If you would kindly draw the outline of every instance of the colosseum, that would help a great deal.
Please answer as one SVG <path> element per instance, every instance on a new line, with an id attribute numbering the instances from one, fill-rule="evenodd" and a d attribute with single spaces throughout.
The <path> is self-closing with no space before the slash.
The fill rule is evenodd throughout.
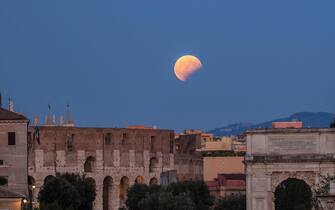
<path id="1" fill-rule="evenodd" d="M 175 170 L 177 180 L 201 180 L 203 171 L 201 158 L 195 151 L 198 142 L 183 142 L 184 148 L 175 148 L 175 138 L 174 131 L 169 130 L 139 127 L 127 128 L 86 128 L 67 126 L 43 126 L 39 127 L 31 126 L 28 133 L 28 183 L 33 202 L 37 204 L 37 199 L 38 193 L 46 180 L 58 173 L 72 172 L 81 174 L 85 174 L 87 178 L 93 179 L 96 184 L 96 198 L 94 204 L 94 210 L 116 210 L 123 206 L 127 197 L 127 189 L 135 183 L 156 184 L 160 184 L 162 172 L 171 171 Z"/>

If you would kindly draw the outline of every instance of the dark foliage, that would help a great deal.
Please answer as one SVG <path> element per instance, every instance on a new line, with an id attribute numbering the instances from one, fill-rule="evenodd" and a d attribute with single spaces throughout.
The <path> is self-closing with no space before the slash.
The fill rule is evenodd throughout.
<path id="1" fill-rule="evenodd" d="M 220 199 L 216 200 L 213 210 L 246 210 L 246 199 L 245 195 L 233 195 L 235 196 L 230 196 Z"/>
<path id="2" fill-rule="evenodd" d="M 91 210 L 93 205 L 94 200 L 96 195 L 95 188 L 95 184 L 93 180 L 85 178 L 85 176 L 81 176 L 77 174 L 70 174 L 66 173 L 61 175 L 59 174 L 54 178 L 46 182 L 39 194 L 38 198 L 41 203 L 41 209 L 57 209 L 57 206 L 59 206 L 63 209 L 76 210 Z"/>
<path id="3" fill-rule="evenodd" d="M 135 185 L 130 188 L 128 192 L 128 198 L 126 202 L 127 205 L 130 210 L 144 210 L 142 209 L 151 210 L 208 210 L 212 204 L 212 200 L 210 196 L 206 185 L 202 182 L 178 182 L 165 187 L 154 185 L 146 186 L 148 185 Z"/>
<path id="4" fill-rule="evenodd" d="M 46 182 L 42 189 L 39 193 L 38 200 L 40 201 L 41 205 L 41 209 L 48 209 L 52 206 L 58 205 L 64 209 L 69 208 L 76 209 L 79 207 L 80 203 L 80 199 L 79 194 L 75 188 L 67 181 L 59 177 L 56 177 Z"/>

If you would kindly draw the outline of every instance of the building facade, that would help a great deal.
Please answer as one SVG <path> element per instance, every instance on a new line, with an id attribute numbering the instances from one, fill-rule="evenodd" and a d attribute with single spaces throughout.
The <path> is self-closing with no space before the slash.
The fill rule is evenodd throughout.
<path id="1" fill-rule="evenodd" d="M 36 202 L 37 195 L 46 180 L 57 173 L 73 172 L 74 173 L 84 174 L 95 182 L 97 195 L 94 204 L 94 210 L 115 210 L 123 206 L 127 196 L 127 189 L 135 183 L 156 184 L 160 184 L 160 174 L 167 171 L 176 170 L 178 180 L 189 179 L 202 179 L 202 173 L 203 173 L 201 156 L 186 149 L 177 152 L 175 149 L 175 140 L 174 132 L 170 130 L 152 129 L 138 127 L 128 128 L 83 128 L 64 126 L 44 126 L 40 127 L 30 127 L 28 134 L 28 168 L 30 185 L 34 186 L 33 195 L 33 201 Z"/>
<path id="2" fill-rule="evenodd" d="M 0 106 L 0 208 L 17 210 L 21 208 L 22 203 L 27 196 L 28 198 L 27 169 L 27 139 L 28 119 L 22 115 L 5 109 Z M 1 106 L 1 99 L 0 104 Z"/>
<path id="3" fill-rule="evenodd" d="M 289 183 L 294 183 L 301 187 L 298 193 L 303 192 L 311 195 L 316 186 L 320 183 L 321 178 L 328 175 L 335 176 L 335 129 L 292 128 L 274 128 L 272 129 L 264 129 L 252 130 L 247 132 L 247 153 L 245 158 L 247 178 L 247 210 L 279 210 L 283 209 L 280 205 L 281 197 L 280 199 L 281 191 L 288 189 Z M 295 204 L 297 209 L 311 209 L 309 205 L 311 201 L 306 199 Z"/>

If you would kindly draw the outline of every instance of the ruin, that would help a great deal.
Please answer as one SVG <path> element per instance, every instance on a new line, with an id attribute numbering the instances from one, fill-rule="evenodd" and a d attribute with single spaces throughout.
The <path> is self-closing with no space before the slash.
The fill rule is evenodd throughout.
<path id="1" fill-rule="evenodd" d="M 174 132 L 170 130 L 137 127 L 133 128 L 83 128 L 68 126 L 43 126 L 39 127 L 33 126 L 29 128 L 28 137 L 28 172 L 31 185 L 35 185 L 32 191 L 32 201 L 37 204 L 36 199 L 39 191 L 47 179 L 59 173 L 71 172 L 75 173 L 84 174 L 89 178 L 93 179 L 96 184 L 96 190 L 97 194 L 94 204 L 94 210 L 115 210 L 125 205 L 124 203 L 127 197 L 127 189 L 135 183 L 156 184 L 160 184 L 160 174 L 166 171 L 175 170 L 179 180 L 198 180 L 202 179 L 202 160 L 200 155 L 194 153 L 195 149 L 191 148 L 192 152 L 187 148 L 177 152 L 175 148 L 175 141 Z"/>

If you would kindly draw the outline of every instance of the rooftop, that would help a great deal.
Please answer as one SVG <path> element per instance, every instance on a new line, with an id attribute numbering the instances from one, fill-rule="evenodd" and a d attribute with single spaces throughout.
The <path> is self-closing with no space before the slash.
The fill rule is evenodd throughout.
<path id="1" fill-rule="evenodd" d="M 29 120 L 26 117 L 18 113 L 9 111 L 10 110 L 5 109 L 0 107 L 0 120 Z"/>
<path id="2" fill-rule="evenodd" d="M 0 187 L 0 198 L 24 198 L 25 196 L 21 194 L 10 191 L 7 189 Z"/>
<path id="3" fill-rule="evenodd" d="M 265 128 L 261 129 L 255 129 L 246 131 L 246 134 L 276 134 L 295 133 L 335 133 L 335 128 Z"/>

